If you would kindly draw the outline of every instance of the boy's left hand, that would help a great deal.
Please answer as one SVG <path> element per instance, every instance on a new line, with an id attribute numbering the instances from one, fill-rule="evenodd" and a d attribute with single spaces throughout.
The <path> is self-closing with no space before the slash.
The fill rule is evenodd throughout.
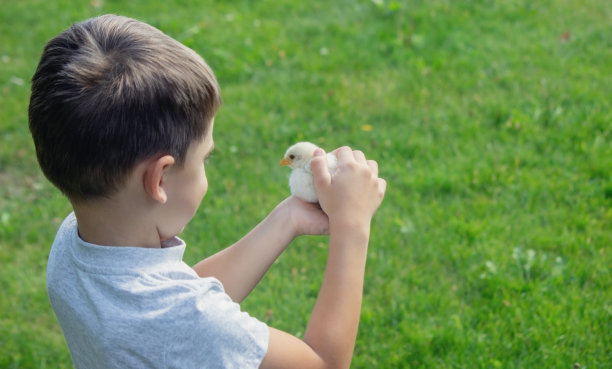
<path id="1" fill-rule="evenodd" d="M 288 210 L 289 219 L 293 227 L 295 237 L 302 235 L 325 235 L 329 234 L 329 221 L 327 216 L 321 209 L 318 203 L 310 203 L 302 200 L 294 196 L 290 196 L 280 204 Z"/>

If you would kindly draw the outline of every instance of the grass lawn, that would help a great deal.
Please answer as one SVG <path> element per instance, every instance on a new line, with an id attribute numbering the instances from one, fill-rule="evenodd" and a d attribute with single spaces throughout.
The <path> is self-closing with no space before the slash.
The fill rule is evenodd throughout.
<path id="1" fill-rule="evenodd" d="M 9 0 L 0 9 L 0 289 L 0 368 L 70 368 L 69 352 L 44 290 L 46 259 L 58 224 L 70 210 L 69 204 L 40 174 L 26 123 L 30 81 L 45 42 L 72 23 L 102 13 L 117 13 L 143 19 L 201 53 L 215 71 L 223 89 L 224 104 L 215 121 L 216 152 L 206 169 L 211 187 L 197 215 L 182 236 L 187 242 L 186 262 L 193 263 L 238 239 L 288 194 L 288 170 L 277 165 L 286 147 L 298 140 L 311 140 L 329 150 L 347 143 L 379 161 L 382 176 L 388 180 L 388 194 L 373 223 L 360 329 L 352 367 L 356 368 L 612 368 L 612 24 L 612 2 L 603 0 L 499 1 L 416 1 L 359 0 L 321 1 L 121 1 Z M 304 330 L 323 276 L 327 239 L 323 237 L 299 238 L 277 262 L 242 307 L 266 323 L 300 336 Z"/>

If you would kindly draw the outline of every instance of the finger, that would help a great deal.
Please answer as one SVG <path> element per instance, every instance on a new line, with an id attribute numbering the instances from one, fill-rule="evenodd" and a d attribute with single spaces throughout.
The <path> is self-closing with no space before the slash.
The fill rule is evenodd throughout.
<path id="1" fill-rule="evenodd" d="M 353 155 L 356 161 L 360 163 L 366 163 L 366 158 L 363 152 L 359 150 L 354 150 L 353 153 Z"/>
<path id="2" fill-rule="evenodd" d="M 322 149 L 315 150 L 313 159 L 311 161 L 311 169 L 313 174 L 315 189 L 328 184 L 331 183 L 331 177 L 328 168 L 327 157 Z"/>
<path id="3" fill-rule="evenodd" d="M 379 173 L 378 165 L 376 161 L 372 160 L 367 160 L 367 163 L 370 168 L 372 172 L 375 177 L 378 177 Z"/>
<path id="4" fill-rule="evenodd" d="M 385 193 L 387 188 L 387 181 L 382 178 L 378 178 L 378 182 L 379 188 L 380 193 L 384 196 Z"/>
<path id="5" fill-rule="evenodd" d="M 339 150 L 347 148 L 347 146 L 342 146 L 340 147 L 339 147 L 333 150 L 332 152 L 334 155 L 338 155 L 336 154 L 340 151 Z"/>
<path id="6" fill-rule="evenodd" d="M 335 153 L 337 157 L 339 162 L 342 162 L 351 161 L 355 160 L 351 148 L 347 146 L 343 146 L 335 150 Z"/>

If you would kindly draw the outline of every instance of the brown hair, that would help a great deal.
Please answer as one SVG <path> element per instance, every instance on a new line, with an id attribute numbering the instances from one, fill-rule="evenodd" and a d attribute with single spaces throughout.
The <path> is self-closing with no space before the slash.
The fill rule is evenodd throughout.
<path id="1" fill-rule="evenodd" d="M 129 171 L 139 162 L 152 156 L 168 154 L 174 156 L 178 165 L 182 165 L 189 145 L 204 136 L 221 103 L 220 89 L 212 71 L 198 54 L 155 28 L 137 20 L 113 15 L 106 15 L 75 24 L 48 42 L 32 80 L 32 91 L 29 109 L 29 124 L 41 168 L 48 179 L 73 201 L 112 195 L 124 182 Z"/>

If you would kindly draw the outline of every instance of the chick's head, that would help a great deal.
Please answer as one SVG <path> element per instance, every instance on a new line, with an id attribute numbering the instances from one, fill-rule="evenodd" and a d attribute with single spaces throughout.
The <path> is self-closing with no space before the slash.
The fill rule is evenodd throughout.
<path id="1" fill-rule="evenodd" d="M 310 161 L 317 146 L 309 142 L 298 142 L 287 149 L 286 153 L 280 163 L 282 165 L 287 165 L 293 169 L 296 168 L 303 168 Z"/>

